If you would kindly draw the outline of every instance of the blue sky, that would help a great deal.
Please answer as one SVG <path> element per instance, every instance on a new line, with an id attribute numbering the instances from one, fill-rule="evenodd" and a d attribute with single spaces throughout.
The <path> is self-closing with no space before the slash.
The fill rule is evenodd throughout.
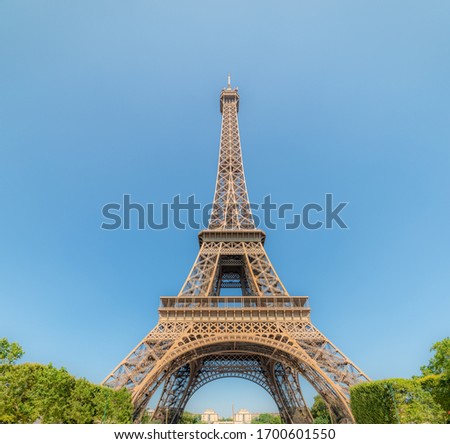
<path id="1" fill-rule="evenodd" d="M 250 200 L 260 202 L 269 193 L 277 203 L 292 202 L 297 209 L 309 202 L 324 202 L 325 192 L 348 204 L 343 213 L 349 230 L 267 230 L 266 250 L 290 294 L 310 296 L 313 322 L 373 379 L 412 376 L 429 358 L 430 345 L 450 334 L 449 232 L 450 142 L 450 4 L 446 1 L 319 1 L 263 2 L 50 1 L 0 2 L 0 187 L 2 211 L 0 222 L 0 335 L 21 343 L 26 351 L 25 360 L 63 366 L 76 375 L 98 383 L 155 326 L 160 295 L 177 295 L 196 256 L 198 245 L 195 230 L 101 230 L 103 204 L 120 201 L 125 192 L 138 202 L 168 203 L 174 195 L 195 195 L 200 202 L 209 203 L 213 196 L 220 130 L 219 94 L 229 71 L 241 94 L 240 131 Z M 224 415 L 231 414 L 231 405 L 253 411 L 274 411 L 274 404 L 259 386 L 231 378 L 205 386 L 191 400 L 187 409 L 197 412 L 211 406 Z M 308 402 L 313 398 L 312 389 L 305 387 Z"/>

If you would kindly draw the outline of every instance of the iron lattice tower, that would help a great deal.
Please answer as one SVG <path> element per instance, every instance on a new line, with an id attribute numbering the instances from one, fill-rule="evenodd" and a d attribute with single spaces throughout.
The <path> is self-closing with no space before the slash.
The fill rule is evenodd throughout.
<path id="1" fill-rule="evenodd" d="M 189 399 L 200 387 L 216 379 L 228 377 L 239 377 L 255 382 L 265 389 L 274 400 L 285 423 L 311 423 L 312 417 L 304 401 L 300 387 L 299 376 L 303 376 L 325 400 L 334 423 L 349 423 L 354 421 L 349 405 L 349 388 L 354 384 L 368 380 L 367 376 L 318 330 L 311 322 L 307 296 L 289 296 L 264 250 L 265 232 L 256 228 L 251 212 L 244 173 L 238 124 L 239 97 L 237 88 L 233 89 L 228 79 L 228 86 L 221 91 L 220 106 L 222 121 L 219 161 L 214 200 L 208 228 L 199 233 L 199 253 L 189 274 L 177 297 L 161 297 L 158 324 L 114 370 L 102 383 L 113 388 L 125 387 L 131 391 L 135 410 L 135 420 L 139 421 L 149 401 L 161 384 L 163 388 L 154 416 L 164 422 L 177 423 Z M 237 288 L 241 296 L 222 296 L 221 289 Z"/>

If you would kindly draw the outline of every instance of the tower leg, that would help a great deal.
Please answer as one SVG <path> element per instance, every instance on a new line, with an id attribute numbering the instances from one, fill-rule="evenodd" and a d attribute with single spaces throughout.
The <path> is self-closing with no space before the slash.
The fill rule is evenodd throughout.
<path id="1" fill-rule="evenodd" d="M 292 369 L 278 362 L 273 362 L 272 365 L 271 377 L 277 393 L 279 394 L 283 407 L 282 411 L 280 413 L 285 423 L 303 423 L 308 424 L 313 423 L 313 418 L 309 410 L 303 397 L 299 381 L 299 374 Z"/>
<path id="2" fill-rule="evenodd" d="M 169 424 L 180 423 L 182 414 L 185 406 L 188 400 L 188 396 L 193 380 L 195 380 L 194 373 L 195 363 L 187 364 L 179 368 L 167 378 L 164 384 L 163 391 L 160 399 L 153 415 L 153 419 L 157 419 L 162 423 Z"/>

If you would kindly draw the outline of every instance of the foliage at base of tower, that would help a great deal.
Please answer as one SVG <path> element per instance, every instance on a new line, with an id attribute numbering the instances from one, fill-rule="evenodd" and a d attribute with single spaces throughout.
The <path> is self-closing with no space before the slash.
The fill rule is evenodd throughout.
<path id="1" fill-rule="evenodd" d="M 161 420 L 152 418 L 152 415 L 147 411 L 145 411 L 141 418 L 139 423 L 142 424 L 161 424 L 162 422 Z"/>
<path id="2" fill-rule="evenodd" d="M 330 416 L 329 411 L 325 402 L 319 394 L 314 397 L 314 402 L 311 408 L 311 413 L 314 419 L 314 424 L 331 424 L 331 420 Z"/>
<path id="3" fill-rule="evenodd" d="M 439 375 L 430 375 L 417 379 L 421 386 L 426 392 L 430 393 L 435 402 L 440 406 L 446 418 L 446 422 L 450 424 L 450 374 L 443 374 Z"/>
<path id="4" fill-rule="evenodd" d="M 422 377 L 414 377 L 415 380 L 419 382 L 424 390 L 431 394 L 436 403 L 441 406 L 447 423 L 450 423 L 450 336 L 432 345 L 430 351 L 435 353 L 430 359 L 428 365 L 421 367 Z"/>
<path id="5" fill-rule="evenodd" d="M 180 421 L 180 424 L 200 424 L 201 422 L 201 415 L 185 411 L 182 414 Z"/>
<path id="6" fill-rule="evenodd" d="M 424 376 L 433 375 L 445 374 L 450 375 L 450 337 L 446 337 L 441 341 L 434 343 L 430 350 L 430 351 L 435 353 L 434 354 L 429 361 L 428 365 L 421 367 L 421 371 Z"/>
<path id="7" fill-rule="evenodd" d="M 69 374 L 65 369 L 57 369 L 51 365 L 30 364 L 14 365 L 6 364 L 0 366 L 0 423 L 84 423 L 88 424 L 97 423 L 132 423 L 133 408 L 130 395 L 125 389 L 117 391 L 91 383 L 84 379 L 78 379 Z"/>
<path id="8" fill-rule="evenodd" d="M 265 413 L 261 413 L 258 417 L 252 419 L 251 423 L 254 424 L 281 424 L 282 422 L 280 416 L 276 414 Z"/>
<path id="9" fill-rule="evenodd" d="M 14 342 L 10 343 L 6 337 L 0 339 L 0 364 L 12 364 L 16 361 L 20 359 L 24 354 L 22 347 L 18 343 Z"/>
<path id="10" fill-rule="evenodd" d="M 419 381 L 415 380 L 399 379 L 389 379 L 359 384 L 351 388 L 351 408 L 354 416 L 357 423 L 362 424 L 427 423 L 441 423 L 445 422 L 444 413 L 440 405 L 438 405 L 429 391 L 423 389 Z"/>

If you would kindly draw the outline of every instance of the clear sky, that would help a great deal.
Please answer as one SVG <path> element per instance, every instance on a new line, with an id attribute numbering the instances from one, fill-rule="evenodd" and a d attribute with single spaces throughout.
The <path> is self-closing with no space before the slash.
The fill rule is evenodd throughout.
<path id="1" fill-rule="evenodd" d="M 250 200 L 258 203 L 268 193 L 276 203 L 292 202 L 297 209 L 309 202 L 323 202 L 325 193 L 333 193 L 336 200 L 350 202 L 342 213 L 349 230 L 267 230 L 266 250 L 290 294 L 310 296 L 313 323 L 373 379 L 412 376 L 429 358 L 429 346 L 450 334 L 449 230 L 450 150 L 450 3 L 446 1 L 301 0 L 280 2 L 140 1 L 91 0 L 67 1 L 0 1 L 0 182 L 1 204 L 0 233 L 0 335 L 21 343 L 27 353 L 22 361 L 50 362 L 99 383 L 156 323 L 160 295 L 177 295 L 197 254 L 197 230 L 101 230 L 101 207 L 130 193 L 134 201 L 161 204 L 179 193 L 184 200 L 193 193 L 200 202 L 210 202 L 214 192 L 220 130 L 219 94 L 229 71 L 241 94 L 240 131 Z M 222 415 L 231 415 L 231 405 L 253 411 L 274 411 L 276 407 L 264 391 L 250 382 L 231 379 L 208 384 L 193 397 L 187 408 L 195 412 L 212 406 Z M 307 399 L 310 403 L 314 392 L 306 386 Z"/>

